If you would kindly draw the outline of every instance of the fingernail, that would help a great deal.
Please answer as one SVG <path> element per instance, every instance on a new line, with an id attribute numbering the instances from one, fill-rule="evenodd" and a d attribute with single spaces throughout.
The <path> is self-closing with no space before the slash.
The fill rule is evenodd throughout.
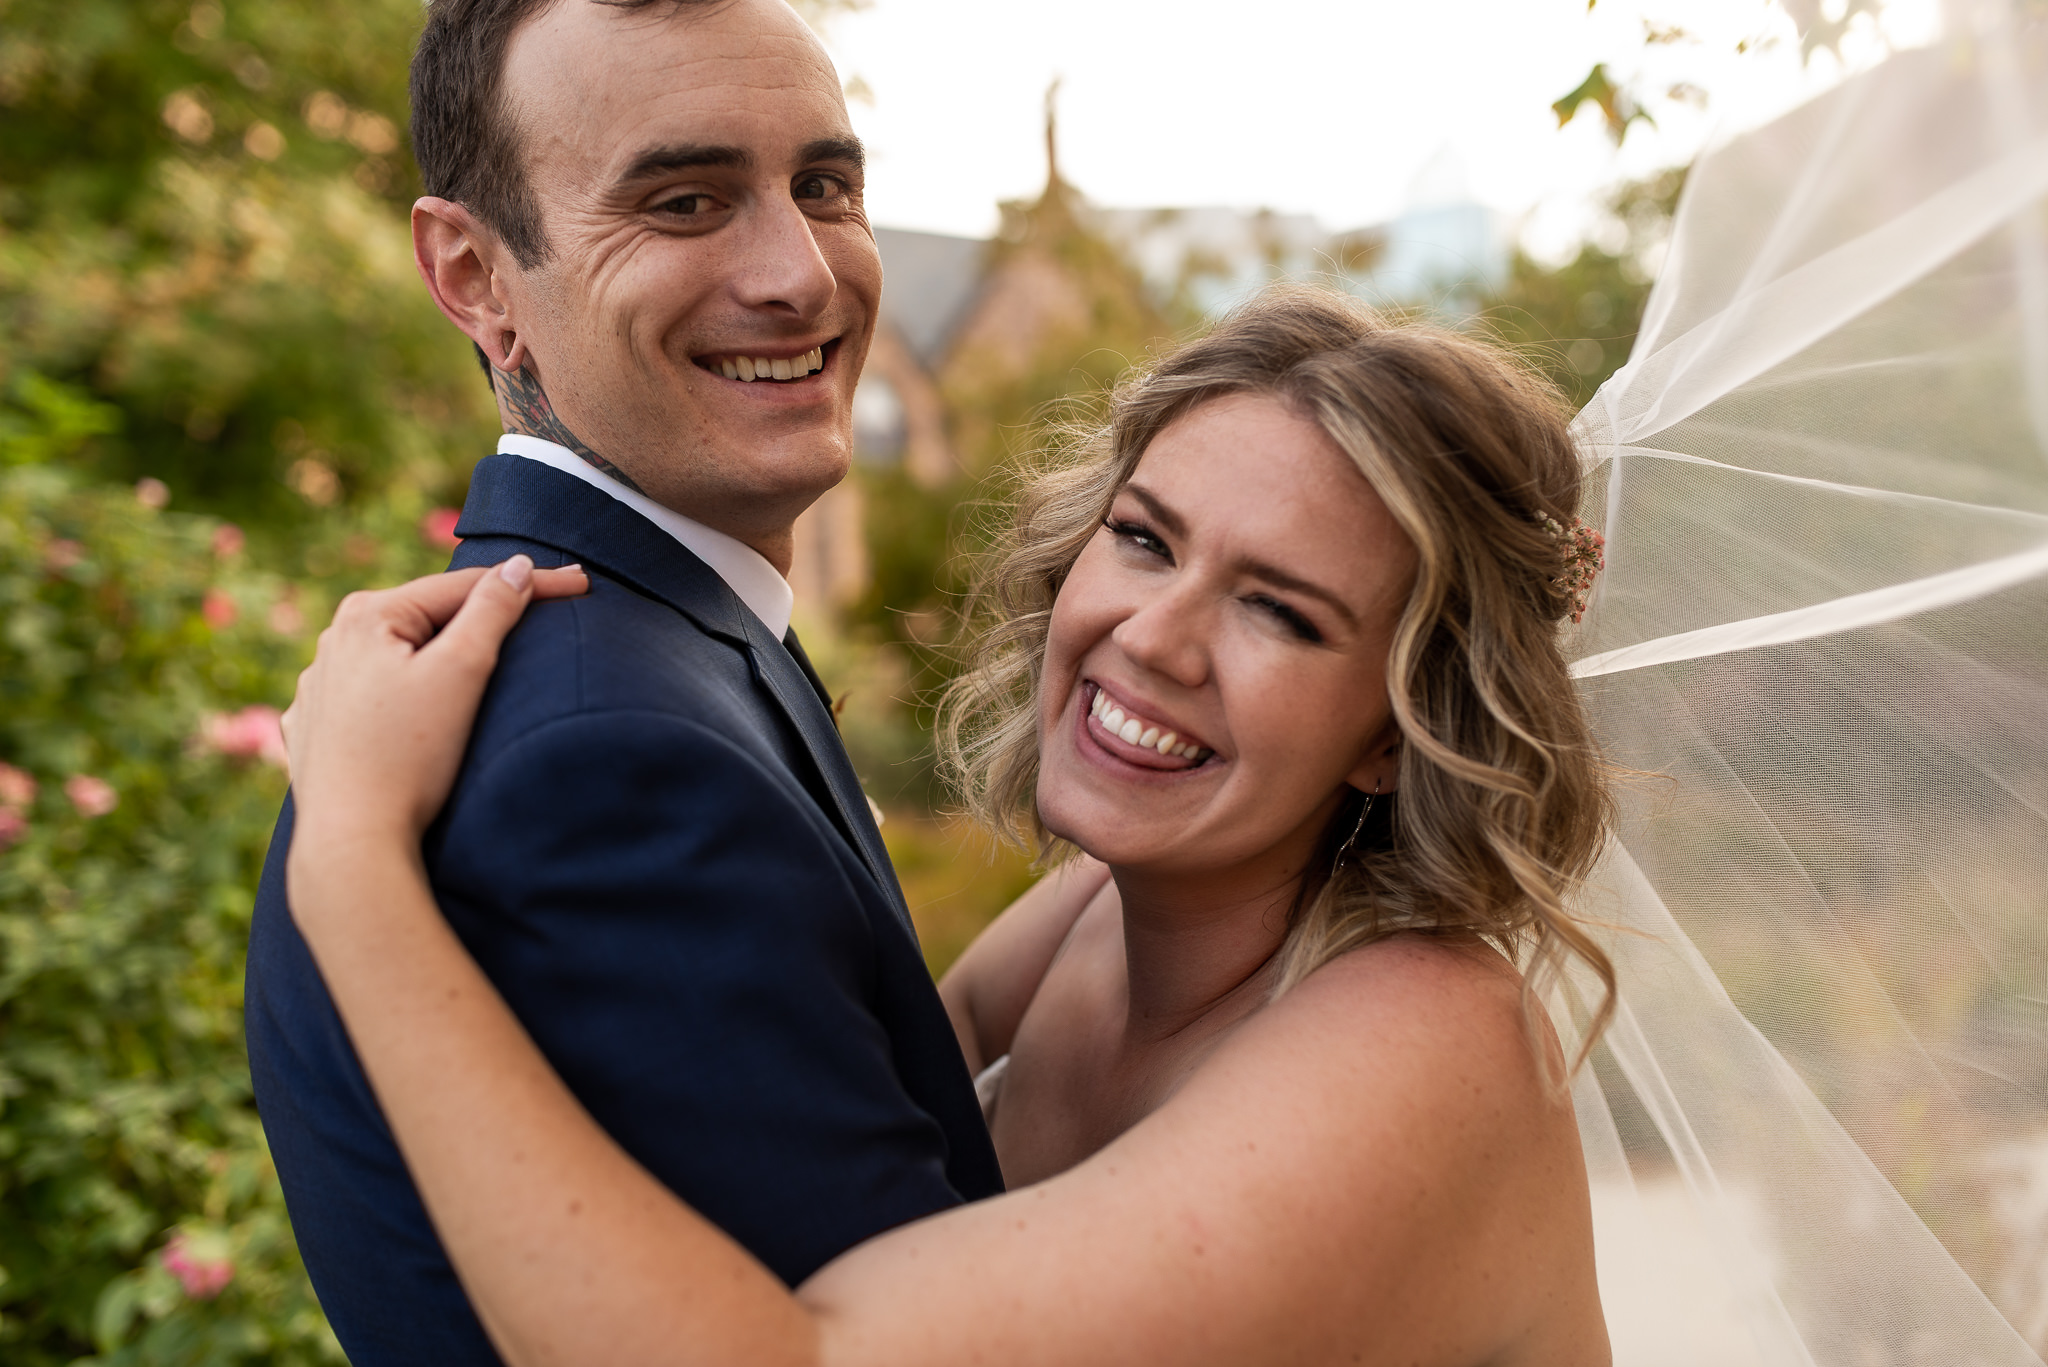
<path id="1" fill-rule="evenodd" d="M 579 562 L 559 567 L 560 572 L 566 572 L 583 573 L 583 568 Z"/>
<path id="2" fill-rule="evenodd" d="M 516 554 L 498 567 L 498 574 L 502 579 L 516 590 L 525 590 L 529 585 L 533 569 L 533 561 L 526 554 Z"/>

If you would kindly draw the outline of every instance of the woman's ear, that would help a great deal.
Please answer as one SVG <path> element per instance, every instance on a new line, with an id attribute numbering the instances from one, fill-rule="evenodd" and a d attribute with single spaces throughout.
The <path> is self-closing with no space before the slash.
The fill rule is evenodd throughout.
<path id="1" fill-rule="evenodd" d="M 1385 727 L 1368 745 L 1364 759 L 1346 778 L 1346 782 L 1363 793 L 1391 794 L 1398 789 L 1401 733 L 1397 722 L 1390 718 Z"/>

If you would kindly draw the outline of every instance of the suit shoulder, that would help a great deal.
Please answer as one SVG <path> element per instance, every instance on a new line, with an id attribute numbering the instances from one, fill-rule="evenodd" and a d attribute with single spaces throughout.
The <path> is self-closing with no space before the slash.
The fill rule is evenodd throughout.
<path id="1" fill-rule="evenodd" d="M 764 702 L 754 684 L 752 663 L 743 647 L 707 631 L 685 613 L 594 573 L 589 596 L 534 604 L 507 639 L 479 714 L 477 744 L 493 748 L 548 722 L 583 713 L 622 711 L 665 712 L 719 729 L 754 729 L 765 724 Z"/>

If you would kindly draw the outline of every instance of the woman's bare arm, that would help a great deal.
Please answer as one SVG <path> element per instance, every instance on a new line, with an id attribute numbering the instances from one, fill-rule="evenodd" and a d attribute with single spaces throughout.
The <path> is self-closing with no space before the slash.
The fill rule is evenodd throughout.
<path id="1" fill-rule="evenodd" d="M 939 983 L 940 994 L 971 1070 L 977 1073 L 1009 1050 L 1022 1017 L 1080 914 L 1099 896 L 1116 896 L 1106 865 L 1082 855 L 1059 866 L 1005 910 L 969 946 Z"/>
<path id="2" fill-rule="evenodd" d="M 291 731 L 304 801 L 288 868 L 292 905 L 435 1223 L 485 1325 L 513 1367 L 600 1363 L 951 1367 L 964 1362 L 1035 1364 L 1484 1363 L 1517 1343 L 1516 1366 L 1603 1362 L 1583 1171 L 1569 1109 L 1547 1093 L 1525 1041 L 1516 986 L 1504 962 L 1433 945 L 1387 942 L 1339 959 L 1241 1027 L 1160 1110 L 1085 1163 L 1049 1182 L 906 1226 L 847 1252 L 792 1295 L 748 1254 L 647 1175 L 580 1109 L 437 913 L 416 844 L 462 749 L 464 690 L 486 676 L 504 625 L 523 605 L 487 576 L 455 622 L 423 648 L 417 604 L 366 601 L 332 629 L 356 641 L 330 668 L 308 671 Z M 404 745 L 363 745 L 359 737 L 402 724 Z"/>
<path id="3" fill-rule="evenodd" d="M 1449 950 L 1380 947 L 1327 968 L 1234 1037 L 1167 1106 L 1080 1167 L 1049 1182 L 905 1227 L 843 1254 L 792 1297 L 769 1272 L 635 1165 L 567 1092 L 439 916 L 418 863 L 386 840 L 322 837 L 317 855 L 293 856 L 293 905 L 440 1234 L 490 1334 L 513 1366 L 687 1364 L 949 1367 L 959 1363 L 1231 1365 L 1247 1362 L 1480 1363 L 1511 1341 L 1555 1288 L 1525 1271 L 1584 1234 L 1584 1186 L 1568 1112 L 1559 1121 L 1528 1056 L 1512 990 L 1445 959 Z"/>

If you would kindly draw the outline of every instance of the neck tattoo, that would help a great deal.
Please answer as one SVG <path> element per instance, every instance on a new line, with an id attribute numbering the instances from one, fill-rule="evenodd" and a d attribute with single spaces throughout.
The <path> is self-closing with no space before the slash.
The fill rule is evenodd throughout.
<path id="1" fill-rule="evenodd" d="M 492 378 L 501 405 L 516 432 L 554 442 L 570 450 L 589 465 L 637 493 L 646 494 L 632 478 L 580 440 L 557 416 L 530 364 L 514 374 L 493 369 Z"/>

